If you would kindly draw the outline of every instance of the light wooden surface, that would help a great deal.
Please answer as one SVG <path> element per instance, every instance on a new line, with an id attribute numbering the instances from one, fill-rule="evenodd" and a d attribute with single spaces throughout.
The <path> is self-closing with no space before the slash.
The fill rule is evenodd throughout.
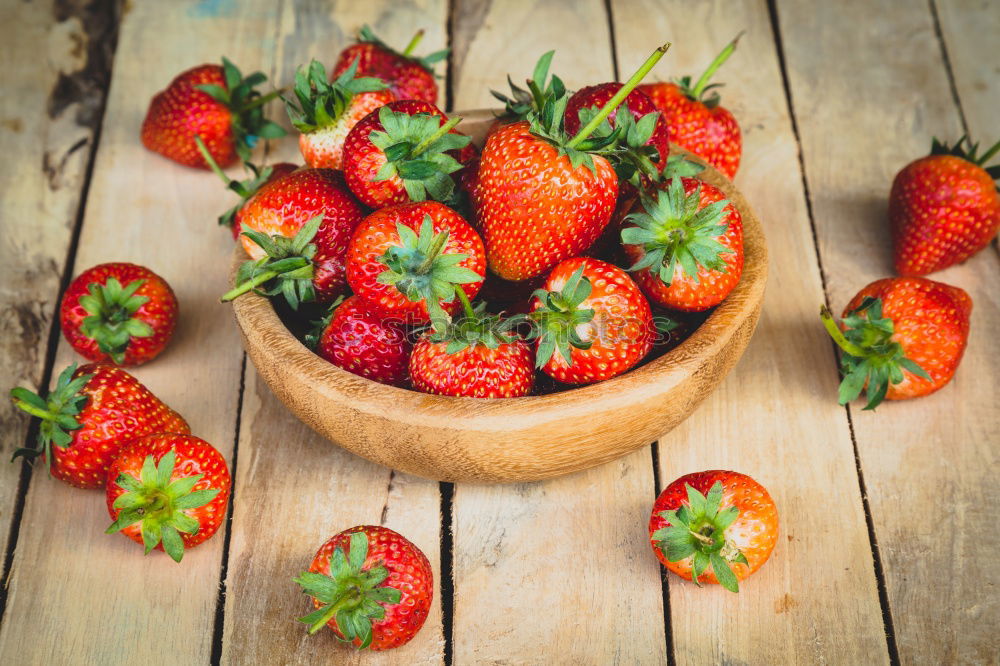
<path id="1" fill-rule="evenodd" d="M 658 12 L 652 0 L 639 8 L 630 2 L 613 3 L 620 68 L 628 72 L 644 58 L 641 45 L 665 33 L 679 45 L 660 73 L 663 77 L 698 75 L 727 41 L 745 29 L 737 50 L 718 75 L 723 103 L 739 118 L 744 134 L 744 158 L 735 182 L 758 210 L 769 244 L 771 271 L 761 323 L 744 357 L 727 380 L 690 419 L 659 442 L 659 477 L 663 485 L 683 474 L 704 469 L 737 469 L 772 489 L 780 511 L 782 533 L 773 561 L 756 575 L 767 583 L 745 585 L 736 597 L 719 588 L 705 591 L 669 578 L 673 641 L 679 663 L 759 663 L 804 662 L 877 663 L 886 659 L 885 639 L 847 420 L 835 400 L 837 380 L 825 332 L 813 325 L 823 295 L 802 187 L 794 134 L 782 85 L 780 67 L 765 2 L 729 3 L 677 2 Z M 848 643 L 839 639 L 846 633 L 853 637 Z M 805 453 L 809 463 L 796 464 Z"/>
<path id="2" fill-rule="evenodd" d="M 951 385 L 925 399 L 885 405 L 872 414 L 853 404 L 849 411 L 884 572 L 899 658 L 908 663 L 986 663 L 997 659 L 996 619 L 1000 616 L 1000 573 L 991 561 L 996 544 L 979 530 L 1000 508 L 996 479 L 1000 425 L 997 408 L 1000 361 L 995 352 L 994 336 L 1000 328 L 1000 261 L 990 247 L 965 263 L 929 277 L 966 289 L 974 301 L 971 335 L 964 362 Z M 935 29 L 932 15 L 887 0 L 868 4 L 867 30 L 856 31 L 856 9 L 848 3 L 831 3 L 806 13 L 796 4 L 780 15 L 816 228 L 820 258 L 826 274 L 829 303 L 839 312 L 860 286 L 892 273 L 884 203 L 887 185 L 902 166 L 928 150 L 928 136 L 956 138 L 964 132 L 949 90 L 948 75 L 935 44 Z M 989 144 L 1000 129 L 994 109 L 991 126 L 980 130 Z M 830 31 L 807 37 L 805 27 L 820 22 Z M 842 53 L 837 59 L 816 57 L 830 48 Z M 1000 61 L 995 49 L 991 57 L 994 68 Z M 987 82 L 995 88 L 1000 80 L 995 76 Z M 881 137 L 874 151 L 871 137 Z"/>
<path id="3" fill-rule="evenodd" d="M 41 113 L 61 72 L 79 69 L 75 3 L 34 3 L 0 8 L 5 97 L 0 102 L 0 143 L 10 158 L 0 170 L 2 370 L 7 381 L 34 384 L 73 358 L 63 343 L 49 359 L 47 341 L 65 262 L 77 269 L 109 259 L 141 260 L 169 279 L 180 297 L 182 322 L 171 348 L 137 375 L 236 464 L 231 528 L 187 555 L 179 566 L 118 536 L 102 535 L 107 519 L 101 494 L 70 489 L 35 469 L 21 490 L 16 465 L 0 472 L 0 546 L 17 525 L 0 622 L 0 663 L 460 663 L 997 663 L 997 568 L 991 564 L 998 544 L 991 518 L 997 511 L 997 362 L 991 339 L 1000 324 L 998 253 L 993 248 L 937 277 L 967 289 L 975 300 L 970 347 L 952 385 L 921 401 L 885 404 L 874 414 L 836 407 L 836 358 L 815 317 L 820 301 L 839 309 L 862 284 L 890 273 L 884 207 L 893 173 L 926 151 L 931 135 L 957 139 L 963 124 L 985 144 L 996 139 L 1000 60 L 994 42 L 1000 15 L 996 3 L 950 0 L 925 3 L 665 2 L 499 2 L 456 0 L 393 2 L 131 1 L 121 21 L 108 104 L 89 189 L 84 185 L 89 145 L 69 150 L 93 131 L 69 107 L 53 119 Z M 422 26 L 428 51 L 451 42 L 451 108 L 489 106 L 488 87 L 503 89 L 507 72 L 521 80 L 542 51 L 558 48 L 553 68 L 574 86 L 626 75 L 660 41 L 675 43 L 653 76 L 695 73 L 741 28 L 749 31 L 719 76 L 725 101 L 744 126 L 745 158 L 736 182 L 762 219 L 771 249 L 771 279 L 759 330 L 734 372 L 688 421 L 658 443 L 600 468 L 547 482 L 509 486 L 440 485 L 386 470 L 332 447 L 289 415 L 243 359 L 230 311 L 214 302 L 226 280 L 230 242 L 213 220 L 230 199 L 210 175 L 181 168 L 141 149 L 137 131 L 149 97 L 184 68 L 225 55 L 287 83 L 296 64 L 315 56 L 329 63 L 363 21 L 397 43 Z M 432 616 L 414 643 L 394 653 L 353 656 L 328 635 L 309 638 L 294 618 L 310 607 L 291 579 L 329 535 L 358 522 L 383 523 L 402 531 L 428 554 L 439 581 Z M 649 551 L 644 526 L 657 488 L 683 473 L 713 467 L 733 467 L 764 482 L 778 502 L 783 538 L 769 563 L 733 596 L 666 577 Z M 24 440 L 28 422 L 2 410 L 6 454 Z M 45 153 L 69 157 L 54 187 L 39 169 Z M 79 247 L 71 250 L 71 227 L 86 195 Z M 283 141 L 272 155 L 295 157 L 294 141 Z"/>

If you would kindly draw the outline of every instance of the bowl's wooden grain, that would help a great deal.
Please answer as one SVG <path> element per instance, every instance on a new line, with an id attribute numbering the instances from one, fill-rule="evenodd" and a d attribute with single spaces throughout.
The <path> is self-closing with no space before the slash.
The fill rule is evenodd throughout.
<path id="1" fill-rule="evenodd" d="M 361 456 L 396 469 L 429 478 L 448 481 L 508 482 L 539 480 L 585 469 L 614 459 L 661 437 L 683 421 L 718 384 L 741 356 L 758 321 L 767 273 L 767 250 L 761 226 L 739 191 L 723 176 L 709 166 L 702 178 L 722 189 L 743 214 L 745 261 L 742 279 L 730 295 L 689 338 L 673 350 L 639 368 L 611 380 L 550 395 L 491 400 L 434 396 L 378 384 L 335 367 L 311 352 L 288 331 L 267 299 L 251 293 L 235 300 L 233 306 L 247 352 L 262 377 L 276 395 L 297 417 L 327 439 Z M 461 129 L 480 141 L 492 120 L 491 111 L 465 112 Z M 233 270 L 247 257 L 237 246 Z"/>

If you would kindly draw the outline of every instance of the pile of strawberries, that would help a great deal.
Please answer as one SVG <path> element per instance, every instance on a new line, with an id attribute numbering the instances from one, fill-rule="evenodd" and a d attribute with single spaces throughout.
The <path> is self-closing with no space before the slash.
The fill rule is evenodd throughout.
<path id="1" fill-rule="evenodd" d="M 413 57 L 421 32 L 398 54 L 364 28 L 359 41 L 342 52 L 330 76 L 319 61 L 300 68 L 285 102 L 306 166 L 283 163 L 262 167 L 247 162 L 257 141 L 282 137 L 285 130 L 263 117 L 263 106 L 282 92 L 258 93 L 264 74 L 243 75 L 229 60 L 185 71 L 153 98 L 140 135 L 145 146 L 187 166 L 213 169 L 242 200 L 219 218 L 250 255 L 225 301 L 252 291 L 276 298 L 281 308 L 300 321 L 320 309 L 317 327 L 303 339 L 332 364 L 374 381 L 436 394 L 480 398 L 515 397 L 610 379 L 646 361 L 664 332 L 688 332 L 738 284 L 744 263 L 741 214 L 719 189 L 697 178 L 701 166 L 668 153 L 673 141 L 733 178 L 740 163 L 739 124 L 720 104 L 711 76 L 736 48 L 737 36 L 695 82 L 639 84 L 666 50 L 661 46 L 627 82 L 594 84 L 572 93 L 549 70 L 554 53 L 543 54 L 524 89 L 512 83 L 481 152 L 434 103 L 439 95 L 431 66 L 448 52 Z M 149 362 L 168 345 L 179 309 L 171 287 L 151 270 L 134 264 L 110 263 L 85 270 L 63 295 L 59 319 L 67 342 L 91 364 L 66 368 L 46 398 L 19 387 L 10 392 L 16 405 L 39 420 L 36 447 L 17 454 L 44 457 L 53 476 L 80 488 L 105 488 L 110 528 L 180 561 L 185 549 L 212 537 L 225 517 L 231 482 L 225 459 L 211 444 L 191 435 L 188 423 L 121 367 Z M 1000 143 L 979 157 L 975 146 L 935 144 L 931 155 L 904 168 L 893 185 L 889 208 L 900 278 L 881 279 L 858 292 L 839 325 L 824 307 L 823 322 L 843 352 L 842 404 L 867 391 L 869 409 L 884 399 L 915 397 L 938 389 L 952 378 L 966 346 L 972 301 L 962 289 L 917 277 L 963 261 L 989 243 L 1000 226 L 1000 200 L 994 182 L 1000 167 L 983 168 Z M 402 536 L 383 527 L 357 526 L 330 538 L 297 580 L 317 609 L 302 619 L 313 633 L 327 625 L 344 642 L 377 650 L 403 645 L 422 627 L 431 603 L 434 577 L 425 554 Z M 768 559 L 778 537 L 777 511 L 766 489 L 744 474 L 717 470 L 684 475 L 664 488 L 648 521 L 651 547 L 667 568 L 690 580 L 717 583 L 732 591 Z M 242 160 L 250 176 L 232 181 L 221 169 Z"/>
<path id="2" fill-rule="evenodd" d="M 726 143 L 704 151 L 731 175 L 739 161 L 739 129 L 714 98 L 703 104 L 707 75 L 695 85 L 653 84 L 645 89 L 663 101 L 661 109 L 637 86 L 666 50 L 661 46 L 626 83 L 602 83 L 571 93 L 549 69 L 554 53 L 544 54 L 524 89 L 512 85 L 504 110 L 490 129 L 481 154 L 456 127 L 460 123 L 434 106 L 438 90 L 426 62 L 404 53 L 395 53 L 364 30 L 362 41 L 343 51 L 331 76 L 316 60 L 299 70 L 286 104 L 307 167 L 291 171 L 282 163 L 268 172 L 253 166 L 249 182 L 225 181 L 246 200 L 221 219 L 232 224 L 250 260 L 241 267 L 235 287 L 222 298 L 229 301 L 251 290 L 279 298 L 298 319 L 329 303 L 305 341 L 332 364 L 374 381 L 441 395 L 483 398 L 516 397 L 614 378 L 646 360 L 662 335 L 685 324 L 688 331 L 739 282 L 744 261 L 741 215 L 719 189 L 694 177 L 701 169 L 692 162 L 669 158 L 670 119 L 681 118 L 691 146 L 700 147 L 725 124 Z M 192 137 L 206 164 L 222 173 L 205 137 Z M 732 51 L 730 44 L 711 71 Z"/>

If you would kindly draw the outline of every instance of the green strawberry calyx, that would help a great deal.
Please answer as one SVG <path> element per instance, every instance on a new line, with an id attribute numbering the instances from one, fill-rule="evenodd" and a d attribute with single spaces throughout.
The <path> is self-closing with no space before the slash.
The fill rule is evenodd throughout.
<path id="1" fill-rule="evenodd" d="M 591 281 L 583 275 L 583 265 L 569 277 L 561 291 L 536 290 L 533 295 L 541 304 L 529 316 L 533 326 L 528 338 L 537 340 L 536 367 L 542 368 L 551 358 L 557 350 L 568 365 L 572 365 L 571 348 L 588 349 L 592 346 L 591 342 L 580 337 L 577 328 L 592 321 L 595 315 L 594 309 L 580 307 L 589 297 L 592 291 Z"/>
<path id="2" fill-rule="evenodd" d="M 904 347 L 894 339 L 894 321 L 883 315 L 881 299 L 868 297 L 842 320 L 843 328 L 837 323 L 829 309 L 825 305 L 821 307 L 820 315 L 826 330 L 843 352 L 840 359 L 841 372 L 843 376 L 839 389 L 839 403 L 843 405 L 857 398 L 864 388 L 868 399 L 865 410 L 872 410 L 884 400 L 890 383 L 897 384 L 904 380 L 904 370 L 930 381 L 930 375 L 914 361 L 906 357 Z"/>
<path id="3" fill-rule="evenodd" d="M 368 648 L 373 640 L 372 621 L 385 618 L 385 604 L 394 605 L 400 603 L 402 594 L 400 590 L 383 584 L 390 574 L 383 563 L 375 563 L 365 569 L 369 546 L 368 536 L 362 531 L 351 533 L 347 555 L 339 545 L 334 551 L 329 562 L 329 575 L 309 571 L 303 572 L 293 581 L 301 586 L 304 592 L 320 602 L 323 606 L 298 620 L 309 625 L 309 634 L 315 634 L 333 619 L 345 642 L 352 643 L 358 639 L 360 649 Z"/>
<path id="4" fill-rule="evenodd" d="M 269 236 L 244 225 L 242 235 L 246 236 L 264 250 L 266 255 L 257 260 L 247 260 L 238 269 L 235 287 L 220 298 L 221 302 L 228 302 L 252 290 L 261 295 L 270 296 L 281 294 L 292 308 L 297 310 L 300 302 L 310 302 L 315 300 L 313 281 L 314 270 L 312 260 L 318 250 L 312 241 L 324 219 L 324 214 L 319 214 L 311 219 L 291 238 L 278 235 Z M 262 289 L 257 289 L 270 281 L 272 286 Z"/>
<path id="5" fill-rule="evenodd" d="M 491 90 L 491 94 L 498 100 L 504 104 L 504 112 L 499 116 L 505 123 L 509 123 L 527 119 L 531 113 L 539 113 L 547 100 L 560 98 L 566 95 L 567 90 L 562 80 L 555 73 L 549 80 L 549 70 L 555 51 L 549 51 L 541 56 L 536 64 L 531 77 L 526 80 L 527 90 L 514 84 L 510 76 L 507 77 L 512 96 Z"/>
<path id="6" fill-rule="evenodd" d="M 660 516 L 669 522 L 669 526 L 659 529 L 651 537 L 669 562 L 678 562 L 692 556 L 692 581 L 701 586 L 699 578 L 710 566 L 721 586 L 732 592 L 738 592 L 738 580 L 730 565 L 734 563 L 749 564 L 741 551 L 726 538 L 726 531 L 739 515 L 737 506 L 722 507 L 723 485 L 717 480 L 709 490 L 707 497 L 689 484 L 685 484 L 688 498 L 678 509 L 661 512 Z"/>
<path id="7" fill-rule="evenodd" d="M 447 229 L 435 234 L 431 217 L 425 214 L 418 233 L 398 222 L 396 226 L 400 242 L 388 248 L 377 260 L 387 268 L 377 276 L 377 281 L 382 284 L 395 286 L 411 302 L 424 301 L 434 330 L 440 331 L 447 327 L 449 318 L 441 306 L 441 302 L 451 303 L 457 296 L 457 285 L 478 282 L 484 278 L 474 271 L 459 264 L 470 256 L 463 253 L 443 253 L 449 237 Z"/>
<path id="8" fill-rule="evenodd" d="M 643 256 L 628 270 L 633 271 L 648 270 L 656 275 L 666 286 L 672 284 L 678 266 L 697 283 L 699 266 L 713 271 L 726 272 L 728 267 L 722 255 L 736 252 L 718 241 L 727 231 L 725 208 L 731 203 L 724 199 L 699 209 L 701 197 L 701 185 L 689 195 L 685 195 L 682 178 L 673 178 L 666 190 L 657 190 L 652 196 L 644 195 L 642 201 L 644 212 L 631 213 L 625 219 L 632 224 L 621 231 L 621 239 L 624 244 L 643 247 Z"/>
<path id="9" fill-rule="evenodd" d="M 196 134 L 195 141 L 199 151 L 212 171 L 221 179 L 228 189 L 236 193 L 241 198 L 238 203 L 218 217 L 218 225 L 232 227 L 234 223 L 234 217 L 247 200 L 253 196 L 269 179 L 273 171 L 272 166 L 258 166 L 249 162 L 244 162 L 244 167 L 251 173 L 251 177 L 242 181 L 229 178 L 212 157 L 200 136 Z"/>
<path id="10" fill-rule="evenodd" d="M 261 72 L 255 72 L 244 78 L 239 69 L 227 58 L 223 57 L 223 74 L 225 85 L 201 84 L 194 86 L 229 109 L 231 114 L 231 124 L 237 153 L 244 162 L 249 160 L 251 151 L 260 139 L 276 139 L 285 136 L 286 132 L 281 126 L 265 118 L 263 114 L 263 106 L 282 94 L 282 90 L 276 90 L 262 96 L 255 88 L 266 81 L 267 77 Z"/>
<path id="11" fill-rule="evenodd" d="M 122 473 L 114 480 L 114 484 L 126 491 L 116 498 L 112 506 L 119 511 L 115 520 L 105 531 L 108 535 L 140 522 L 145 554 L 149 554 L 156 546 L 162 544 L 163 549 L 176 563 L 182 560 L 184 549 L 181 533 L 195 535 L 200 528 L 200 522 L 185 511 L 205 506 L 222 491 L 218 488 L 204 488 L 194 491 L 194 486 L 204 478 L 204 474 L 185 476 L 171 482 L 177 456 L 173 450 L 169 450 L 156 462 L 153 455 L 146 455 L 138 479 L 128 474 Z"/>
<path id="12" fill-rule="evenodd" d="M 486 312 L 486 302 L 481 302 L 473 307 L 462 286 L 456 286 L 455 291 L 463 307 L 463 316 L 454 318 L 450 325 L 441 330 L 432 330 L 427 334 L 428 341 L 436 343 L 447 343 L 446 353 L 453 354 L 469 348 L 480 346 L 493 350 L 520 339 L 514 329 L 525 320 L 524 316 L 505 318 L 500 314 L 491 314 Z"/>
<path id="13" fill-rule="evenodd" d="M 56 387 L 44 398 L 22 387 L 16 387 L 10 390 L 10 396 L 15 406 L 27 413 L 42 420 L 37 431 L 37 448 L 18 448 L 12 458 L 23 457 L 28 460 L 42 454 L 52 464 L 51 448 L 53 445 L 63 448 L 69 447 L 73 439 L 71 431 L 81 429 L 82 425 L 76 418 L 89 401 L 89 397 L 81 392 L 94 375 L 90 373 L 73 378 L 77 368 L 75 362 L 62 371 L 58 378 Z"/>
<path id="14" fill-rule="evenodd" d="M 734 52 L 739 41 L 745 31 L 741 31 L 734 39 L 725 46 L 709 65 L 696 82 L 692 85 L 690 76 L 681 77 L 676 82 L 683 94 L 691 100 L 700 102 L 710 109 L 717 107 L 721 100 L 716 89 L 724 85 L 719 83 L 709 84 L 710 79 Z"/>
<path id="15" fill-rule="evenodd" d="M 470 144 L 471 137 L 450 132 L 462 119 L 458 117 L 449 119 L 441 126 L 439 116 L 425 113 L 410 114 L 395 111 L 384 105 L 378 112 L 379 121 L 383 129 L 372 131 L 368 139 L 386 156 L 386 161 L 373 178 L 374 181 L 384 181 L 396 176 L 400 178 L 410 200 L 414 202 L 424 201 L 429 198 L 439 201 L 448 201 L 454 193 L 455 185 L 450 175 L 463 167 L 448 151 L 459 150 Z"/>
<path id="16" fill-rule="evenodd" d="M 133 315 L 150 300 L 147 296 L 136 295 L 136 291 L 146 283 L 144 279 L 134 280 L 123 286 L 115 277 L 109 277 L 103 285 L 97 282 L 88 284 L 88 293 L 79 299 L 79 304 L 89 314 L 81 322 L 80 331 L 83 335 L 97 342 L 100 351 L 108 355 L 115 364 L 122 365 L 127 347 L 132 339 L 152 336 L 154 332 L 149 324 Z"/>
<path id="17" fill-rule="evenodd" d="M 993 180 L 1000 180 L 1000 164 L 987 167 L 986 163 L 1000 151 L 1000 141 L 991 146 L 984 154 L 978 156 L 979 142 L 974 143 L 964 134 L 956 143 L 950 146 L 940 141 L 936 137 L 932 139 L 931 155 L 952 155 L 966 160 L 984 169 Z"/>
<path id="18" fill-rule="evenodd" d="M 532 135 L 553 145 L 557 150 L 559 156 L 566 156 L 574 170 L 583 164 L 596 175 L 596 168 L 593 158 L 594 153 L 607 152 L 618 143 L 623 133 L 623 127 L 618 127 L 607 133 L 597 131 L 605 122 L 607 118 L 639 84 L 670 47 L 669 42 L 657 48 L 628 80 L 590 119 L 574 136 L 568 137 L 564 127 L 565 112 L 570 98 L 564 91 L 563 95 L 546 97 L 539 112 L 529 112 L 527 117 Z"/>
<path id="19" fill-rule="evenodd" d="M 353 97 L 357 94 L 388 89 L 384 80 L 373 77 L 356 77 L 359 62 L 356 58 L 350 66 L 333 82 L 329 82 L 324 65 L 313 59 L 306 68 L 299 67 L 296 72 L 293 90 L 296 100 L 283 98 L 289 118 L 295 128 L 304 133 L 308 133 L 331 126 L 337 123 L 350 106 Z"/>
<path id="20" fill-rule="evenodd" d="M 608 158 L 615 170 L 620 182 L 628 182 L 638 188 L 643 187 L 644 183 L 656 184 L 662 181 L 662 174 L 657 165 L 660 159 L 659 150 L 653 145 L 648 144 L 656 128 L 657 122 L 661 114 L 657 111 L 646 114 L 637 120 L 624 102 L 616 115 L 616 125 L 613 130 L 607 117 L 598 127 L 592 136 L 597 137 L 608 137 L 613 135 L 616 140 L 607 147 L 599 152 Z M 587 125 L 600 110 L 596 107 L 589 107 L 578 110 L 581 125 Z"/>

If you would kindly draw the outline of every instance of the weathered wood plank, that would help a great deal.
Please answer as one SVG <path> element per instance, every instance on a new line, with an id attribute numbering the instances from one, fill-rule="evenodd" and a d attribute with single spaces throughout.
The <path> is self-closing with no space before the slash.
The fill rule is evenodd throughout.
<path id="1" fill-rule="evenodd" d="M 618 461 L 582 473 L 544 483 L 495 486 L 458 485 L 453 496 L 455 585 L 454 654 L 456 663 L 664 663 L 666 659 L 661 588 L 656 564 L 646 545 L 645 522 L 654 489 L 650 451 L 646 447 Z M 554 69 L 571 88 L 614 78 L 606 10 L 600 1 L 521 3 L 516 12 L 504 3 L 457 2 L 454 11 L 454 106 L 461 109 L 496 105 L 488 89 L 504 90 L 508 70 L 517 82 L 529 74 L 538 56 L 555 47 Z M 649 52 L 661 43 L 650 41 Z"/>
<path id="2" fill-rule="evenodd" d="M 823 295 L 797 157 L 797 146 L 789 116 L 766 2 L 660 2 L 613 2 L 616 43 L 621 71 L 629 71 L 645 58 L 643 44 L 660 36 L 675 41 L 659 76 L 698 75 L 723 45 L 744 28 L 746 32 L 736 52 L 717 75 L 724 104 L 738 117 L 744 136 L 743 160 L 736 181 L 764 224 L 771 259 L 770 282 L 758 329 L 745 355 L 728 379 L 685 423 L 659 441 L 660 479 L 664 485 L 685 473 L 714 468 L 734 469 L 750 475 L 768 487 L 779 508 L 782 537 L 770 561 L 734 595 L 717 587 L 701 589 L 674 576 L 668 578 L 673 637 L 678 663 L 787 663 L 823 661 L 873 663 L 886 660 L 887 654 L 870 548 L 845 412 L 829 396 L 836 391 L 830 352 L 822 330 L 810 326 Z"/>
<path id="3" fill-rule="evenodd" d="M 96 11 L 70 3 L 54 7 L 49 3 L 7 4 L 0 7 L 0 31 L 4 45 L 0 57 L 5 93 L 0 99 L 0 150 L 8 167 L 0 171 L 0 200 L 2 204 L 0 244 L 0 388 L 18 385 L 36 387 L 42 379 L 50 329 L 58 300 L 58 291 L 82 195 L 87 165 L 93 151 L 95 131 L 103 104 L 117 24 L 116 12 L 110 2 Z M 6 399 L 0 402 L 0 451 L 4 460 L 0 467 L 0 553 L 6 553 L 21 466 L 6 463 L 15 449 L 23 446 L 30 420 Z M 47 58 L 38 58 L 37 45 L 47 44 Z"/>
<path id="4" fill-rule="evenodd" d="M 935 0 L 935 5 L 945 46 L 948 54 L 955 85 L 972 138 L 987 146 L 1000 139 L 1000 123 L 997 118 L 997 110 L 1000 106 L 1000 52 L 997 48 L 997 37 L 1000 33 L 1000 5 L 989 0 Z"/>
<path id="5" fill-rule="evenodd" d="M 297 421 L 272 394 L 251 365 L 247 366 L 229 560 L 227 571 L 222 663 L 314 663 L 333 660 L 340 663 L 429 664 L 444 662 L 444 639 L 440 585 L 440 496 L 437 483 L 392 472 L 335 447 Z M 430 616 L 419 634 L 408 645 L 396 650 L 361 655 L 340 645 L 331 631 L 308 637 L 305 626 L 294 620 L 311 610 L 310 601 L 290 579 L 308 566 L 316 549 L 331 535 L 356 524 L 383 524 L 398 531 L 426 552 L 435 573 L 435 596 Z M 446 46 L 447 3 L 442 0 L 427 0 L 413 3 L 371 2 L 286 3 L 277 26 L 276 81 L 291 81 L 296 67 L 314 55 L 329 65 L 364 22 L 390 44 L 405 44 L 419 27 L 427 31 L 419 49 L 427 53 Z M 295 140 L 288 139 L 275 146 L 274 155 L 301 163 Z M 270 519 L 261 520 L 261 507 L 265 507 Z"/>
<path id="6" fill-rule="evenodd" d="M 273 3 L 262 1 L 234 13 L 225 4 L 141 2 L 132 4 L 122 21 L 118 53 L 76 261 L 76 270 L 107 260 L 135 261 L 150 266 L 172 284 L 180 301 L 181 319 L 171 346 L 154 362 L 135 371 L 139 379 L 188 419 L 194 432 L 215 445 L 231 460 L 242 356 L 230 313 L 216 299 L 225 290 L 231 240 L 217 230 L 213 219 L 229 198 L 210 173 L 180 167 L 142 148 L 138 132 L 149 98 L 183 69 L 204 62 L 217 62 L 222 52 L 245 67 L 271 68 L 270 51 L 259 48 L 274 30 Z M 209 661 L 224 534 L 189 552 L 179 566 L 159 552 L 144 558 L 139 546 L 119 535 L 102 534 L 109 521 L 102 493 L 77 490 L 48 479 L 39 467 L 31 483 L 10 580 L 7 612 L 0 636 L 0 663 L 160 663 L 167 655 L 178 664 L 205 663 Z M 64 343 L 56 358 L 57 369 L 76 359 Z"/>
<path id="7" fill-rule="evenodd" d="M 1000 609 L 996 591 L 1000 575 L 991 561 L 1000 541 L 982 527 L 1000 508 L 995 482 L 1000 425 L 996 417 L 1000 364 L 991 339 L 1000 326 L 1000 269 L 996 253 L 986 250 L 960 266 L 928 276 L 967 289 L 974 301 L 971 338 L 964 361 L 951 385 L 931 396 L 912 401 L 885 404 L 875 413 L 862 411 L 857 403 L 850 410 L 876 535 L 880 549 L 900 659 L 905 663 L 988 663 L 996 660 L 995 620 Z M 787 58 L 789 75 L 830 304 L 838 311 L 863 284 L 893 273 L 885 203 L 894 174 L 908 162 L 927 153 L 931 136 L 958 137 L 962 132 L 928 8 L 885 1 L 870 3 L 829 3 L 808 7 L 783 2 L 778 10 Z M 857 27 L 860 12 L 866 17 L 864 30 Z M 824 387 L 824 394 L 833 401 L 835 393 Z"/>
<path id="8" fill-rule="evenodd" d="M 315 663 L 332 660 L 341 663 L 424 664 L 443 663 L 443 639 L 440 592 L 440 499 L 436 483 L 392 472 L 331 445 L 295 419 L 251 369 L 245 391 L 230 552 L 228 568 L 222 664 L 271 663 Z M 291 579 L 310 564 L 316 549 L 331 535 L 356 524 L 383 524 L 402 533 L 427 554 L 437 579 L 431 614 L 420 633 L 406 647 L 386 652 L 361 655 L 340 645 L 331 631 L 308 637 L 305 626 L 294 620 L 313 610 L 309 600 Z"/>

